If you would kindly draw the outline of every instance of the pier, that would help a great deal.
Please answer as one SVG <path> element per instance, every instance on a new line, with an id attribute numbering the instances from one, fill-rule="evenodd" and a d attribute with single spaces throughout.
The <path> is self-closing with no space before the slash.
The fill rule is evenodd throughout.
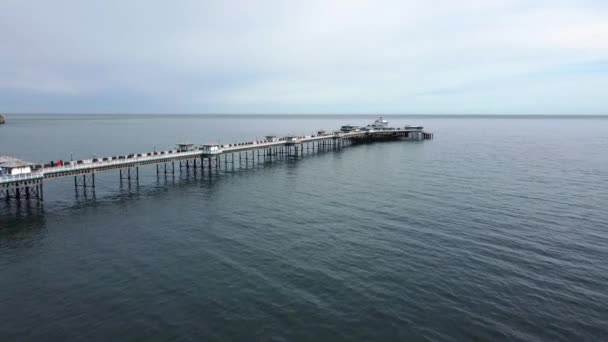
<path id="1" fill-rule="evenodd" d="M 95 173 L 117 170 L 120 181 L 139 182 L 139 167 L 155 166 L 157 176 L 171 174 L 191 169 L 210 173 L 229 170 L 262 162 L 299 158 L 307 154 L 339 149 L 356 144 L 395 140 L 420 141 L 433 138 L 433 133 L 425 132 L 422 127 L 387 128 L 386 121 L 380 120 L 373 125 L 360 129 L 356 126 L 343 126 L 342 130 L 329 133 L 320 131 L 315 134 L 303 136 L 288 136 L 282 137 L 268 136 L 263 140 L 229 144 L 209 144 L 205 145 L 179 144 L 172 150 L 137 153 L 99 158 L 43 164 L 28 163 L 14 158 L 0 157 L 0 198 L 22 200 L 44 201 L 43 181 L 63 177 L 74 177 L 74 187 L 95 188 Z"/>

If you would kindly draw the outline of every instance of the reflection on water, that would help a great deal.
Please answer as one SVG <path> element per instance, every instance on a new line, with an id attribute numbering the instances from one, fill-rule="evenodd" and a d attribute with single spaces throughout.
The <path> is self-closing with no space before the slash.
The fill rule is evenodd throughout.
<path id="1" fill-rule="evenodd" d="M 34 244 L 40 243 L 43 239 L 47 229 L 46 224 L 44 206 L 36 202 L 16 201 L 0 201 L 0 220 L 1 224 L 0 235 L 0 248 L 18 249 L 23 248 L 30 248 Z"/>

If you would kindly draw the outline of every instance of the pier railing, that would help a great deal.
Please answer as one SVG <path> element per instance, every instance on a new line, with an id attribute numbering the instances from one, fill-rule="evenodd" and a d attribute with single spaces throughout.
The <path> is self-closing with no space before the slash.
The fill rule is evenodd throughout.
<path id="1" fill-rule="evenodd" d="M 0 178 L 0 183 L 12 183 L 22 181 L 26 181 L 31 180 L 40 179 L 44 177 L 44 173 L 39 171 L 35 172 L 28 173 L 15 175 L 1 175 Z"/>
<path id="2" fill-rule="evenodd" d="M 123 165 L 126 167 L 132 164 L 142 163 L 154 161 L 159 161 L 183 158 L 192 158 L 197 157 L 203 154 L 199 149 L 195 151 L 192 151 L 160 154 L 148 156 L 136 156 L 129 158 L 84 163 L 80 164 L 49 167 L 41 169 L 41 174 L 53 174 L 67 172 L 87 170 L 104 167 L 119 166 Z"/>

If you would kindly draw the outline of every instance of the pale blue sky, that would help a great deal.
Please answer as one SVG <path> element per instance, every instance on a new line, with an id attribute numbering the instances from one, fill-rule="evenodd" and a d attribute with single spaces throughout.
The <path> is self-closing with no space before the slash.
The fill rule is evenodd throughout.
<path id="1" fill-rule="evenodd" d="M 0 5 L 0 112 L 153 113 L 358 113 L 587 114 L 608 114 L 608 0 L 511 0 L 342 1 L 320 0 L 296 1 L 281 0 L 265 1 L 163 1 L 1 0 Z"/>

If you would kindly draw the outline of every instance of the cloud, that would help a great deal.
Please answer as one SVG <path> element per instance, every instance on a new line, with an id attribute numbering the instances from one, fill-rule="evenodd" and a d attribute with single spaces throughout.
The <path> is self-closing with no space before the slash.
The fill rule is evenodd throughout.
<path id="1" fill-rule="evenodd" d="M 504 1 L 500 0 L 426 1 L 317 1 L 122 1 L 110 0 L 101 2 L 6 0 L 0 3 L 0 40 L 3 44 L 0 60 L 0 101 L 8 105 L 3 111 L 158 112 L 281 112 L 300 113 L 323 112 L 462 113 L 474 112 L 557 113 L 608 113 L 608 99 L 598 96 L 599 89 L 608 87 L 608 72 L 601 62 L 608 60 L 608 4 L 603 1 Z M 598 63 L 584 72 L 565 72 Z M 542 98 L 544 107 L 527 93 Z"/>

